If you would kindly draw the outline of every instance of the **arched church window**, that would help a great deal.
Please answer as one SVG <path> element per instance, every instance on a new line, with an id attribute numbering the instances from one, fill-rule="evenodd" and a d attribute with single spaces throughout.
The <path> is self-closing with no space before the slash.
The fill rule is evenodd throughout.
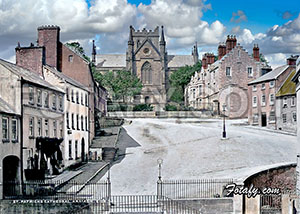
<path id="1" fill-rule="evenodd" d="M 145 62 L 142 67 L 142 83 L 147 84 L 151 84 L 152 82 L 152 71 L 151 64 L 149 62 Z"/>

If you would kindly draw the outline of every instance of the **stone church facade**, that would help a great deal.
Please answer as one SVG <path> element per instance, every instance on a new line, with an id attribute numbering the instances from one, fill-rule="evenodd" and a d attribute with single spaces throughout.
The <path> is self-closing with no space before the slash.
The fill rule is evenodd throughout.
<path id="1" fill-rule="evenodd" d="M 171 73 L 179 68 L 187 65 L 191 66 L 198 62 L 198 54 L 197 47 L 195 46 L 191 55 L 168 55 L 166 45 L 163 26 L 162 25 L 160 33 L 158 26 L 153 30 L 135 30 L 131 25 L 130 27 L 128 45 L 126 54 L 100 54 L 96 55 L 95 51 L 93 51 L 93 56 L 96 66 L 97 71 L 104 73 L 109 71 L 124 70 L 130 71 L 140 79 L 143 85 L 141 93 L 130 100 L 130 104 L 151 104 L 154 108 L 155 111 L 163 111 L 168 99 L 167 92 L 170 87 L 169 78 Z"/>

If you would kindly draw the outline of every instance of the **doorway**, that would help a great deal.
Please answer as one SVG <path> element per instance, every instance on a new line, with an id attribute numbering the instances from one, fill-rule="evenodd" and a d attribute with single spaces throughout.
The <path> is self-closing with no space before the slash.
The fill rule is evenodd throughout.
<path id="1" fill-rule="evenodd" d="M 84 138 L 82 138 L 81 147 L 81 154 L 82 162 L 85 162 L 85 143 Z"/>
<path id="2" fill-rule="evenodd" d="M 261 125 L 262 127 L 266 127 L 267 125 L 267 120 L 266 113 L 262 113 L 261 118 Z"/>

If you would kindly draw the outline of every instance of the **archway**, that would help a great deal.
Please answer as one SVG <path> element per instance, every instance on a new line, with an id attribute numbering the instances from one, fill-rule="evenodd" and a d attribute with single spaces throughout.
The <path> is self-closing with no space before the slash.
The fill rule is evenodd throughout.
<path id="1" fill-rule="evenodd" d="M 15 196 L 20 194 L 20 188 L 19 190 L 20 184 L 19 185 L 20 178 L 19 180 L 20 173 L 19 162 L 20 162 L 18 157 L 16 156 L 11 155 L 4 158 L 2 163 L 3 169 L 3 193 L 4 197 L 7 196 Z"/>
<path id="2" fill-rule="evenodd" d="M 86 161 L 85 160 L 85 143 L 84 138 L 82 138 L 81 145 L 81 154 L 82 162 Z"/>

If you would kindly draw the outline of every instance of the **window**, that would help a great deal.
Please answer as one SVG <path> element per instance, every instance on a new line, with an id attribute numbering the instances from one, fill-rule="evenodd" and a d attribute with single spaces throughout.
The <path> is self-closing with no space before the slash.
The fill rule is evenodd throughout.
<path id="1" fill-rule="evenodd" d="M 66 123 L 68 130 L 69 128 L 69 113 L 67 111 L 66 116 Z"/>
<path id="2" fill-rule="evenodd" d="M 45 98 L 44 103 L 44 107 L 48 108 L 49 106 L 49 93 L 48 92 L 44 92 L 44 100 Z"/>
<path id="3" fill-rule="evenodd" d="M 248 67 L 248 77 L 253 77 L 252 67 Z"/>
<path id="4" fill-rule="evenodd" d="M 30 104 L 34 104 L 34 89 L 31 87 L 29 87 L 29 102 Z"/>
<path id="5" fill-rule="evenodd" d="M 265 95 L 262 95 L 261 98 L 261 105 L 264 106 L 266 105 L 266 102 Z"/>
<path id="6" fill-rule="evenodd" d="M 79 158 L 78 157 L 78 140 L 75 140 L 75 159 Z"/>
<path id="7" fill-rule="evenodd" d="M 63 138 L 63 121 L 61 121 L 60 124 L 60 138 Z"/>
<path id="8" fill-rule="evenodd" d="M 275 121 L 275 111 L 271 111 L 269 116 L 269 120 L 270 122 L 273 121 L 271 122 Z"/>
<path id="9" fill-rule="evenodd" d="M 88 131 L 88 120 L 86 116 L 85 118 L 85 123 L 86 131 Z"/>
<path id="10" fill-rule="evenodd" d="M 71 62 L 73 62 L 73 55 L 69 55 L 68 57 L 68 61 Z"/>
<path id="11" fill-rule="evenodd" d="M 62 111 L 63 111 L 63 97 L 61 96 L 59 96 L 59 110 Z"/>
<path id="12" fill-rule="evenodd" d="M 199 95 L 203 94 L 202 93 L 202 85 L 199 85 Z"/>
<path id="13" fill-rule="evenodd" d="M 53 137 L 57 137 L 57 123 L 54 119 L 53 124 Z"/>
<path id="14" fill-rule="evenodd" d="M 252 91 L 257 91 L 257 86 L 255 85 L 252 86 Z"/>
<path id="15" fill-rule="evenodd" d="M 29 122 L 29 137 L 33 137 L 34 135 L 34 117 L 30 117 Z"/>
<path id="16" fill-rule="evenodd" d="M 89 95 L 85 94 L 85 105 L 88 106 L 88 96 Z"/>
<path id="17" fill-rule="evenodd" d="M 73 112 L 71 116 L 72 127 L 73 131 L 75 129 L 74 118 L 74 114 Z"/>
<path id="18" fill-rule="evenodd" d="M 79 92 L 76 92 L 76 103 L 79 104 Z"/>
<path id="19" fill-rule="evenodd" d="M 53 95 L 52 98 L 53 96 L 52 101 L 52 109 L 56 110 L 56 96 L 54 93 Z"/>
<path id="20" fill-rule="evenodd" d="M 269 84 L 270 88 L 271 88 L 275 86 L 275 81 L 273 80 L 272 82 L 271 80 Z"/>
<path id="21" fill-rule="evenodd" d="M 271 94 L 269 95 L 270 105 L 274 105 L 274 94 Z"/>
<path id="22" fill-rule="evenodd" d="M 49 137 L 49 123 L 48 119 L 45 119 L 44 123 L 45 131 L 45 136 L 48 137 Z"/>
<path id="23" fill-rule="evenodd" d="M 262 83 L 261 89 L 264 90 L 265 88 L 265 83 Z"/>
<path id="24" fill-rule="evenodd" d="M 258 123 L 258 118 L 259 118 L 258 114 L 254 114 L 253 119 L 253 123 L 256 124 Z"/>
<path id="25" fill-rule="evenodd" d="M 297 116 L 296 112 L 293 112 L 292 115 L 293 121 L 296 122 L 297 120 Z"/>
<path id="26" fill-rule="evenodd" d="M 286 118 L 287 115 L 286 114 L 282 114 L 282 118 L 284 124 L 285 123 L 287 122 L 287 116 Z"/>
<path id="27" fill-rule="evenodd" d="M 231 68 L 230 67 L 226 67 L 226 76 L 231 76 Z"/>
<path id="28" fill-rule="evenodd" d="M 69 140 L 69 158 L 71 161 L 72 157 L 72 140 Z"/>
<path id="29" fill-rule="evenodd" d="M 193 98 L 195 98 L 195 89 L 193 89 Z"/>
<path id="30" fill-rule="evenodd" d="M 83 98 L 83 93 L 81 93 L 81 105 L 84 105 Z"/>
<path id="31" fill-rule="evenodd" d="M 38 130 L 38 136 L 42 136 L 42 120 L 43 119 L 39 118 L 37 124 L 38 128 L 37 126 Z"/>
<path id="32" fill-rule="evenodd" d="M 141 72 L 142 83 L 147 84 L 152 84 L 152 71 L 151 64 L 149 62 L 145 62 L 142 67 Z"/>
<path id="33" fill-rule="evenodd" d="M 74 101 L 74 91 L 72 89 L 71 94 L 71 99 L 73 103 Z"/>
<path id="34" fill-rule="evenodd" d="M 4 117 L 2 119 L 2 136 L 4 137 L 2 137 L 4 141 L 8 141 L 9 139 L 9 135 L 8 122 L 8 118 Z"/>
<path id="35" fill-rule="evenodd" d="M 83 132 L 84 128 L 84 118 L 85 117 L 81 116 L 81 129 Z"/>
<path id="36" fill-rule="evenodd" d="M 76 118 L 77 130 L 80 130 L 79 123 L 79 115 L 77 113 Z"/>
<path id="37" fill-rule="evenodd" d="M 253 103 L 252 101 L 253 107 L 257 107 L 257 97 L 255 96 L 253 96 L 253 101 L 252 99 Z"/>
<path id="38" fill-rule="evenodd" d="M 12 141 L 15 141 L 15 143 L 18 139 L 18 130 L 17 119 L 12 119 L 12 125 L 11 123 L 12 128 L 10 129 L 12 129 L 12 133 L 11 137 Z"/>
<path id="39" fill-rule="evenodd" d="M 283 102 L 283 108 L 287 108 L 287 97 L 284 97 Z"/>
<path id="40" fill-rule="evenodd" d="M 37 103 L 40 107 L 42 104 L 42 94 L 41 90 L 37 90 Z"/>
<path id="41" fill-rule="evenodd" d="M 69 88 L 66 88 L 66 97 L 68 101 L 70 100 L 69 93 Z"/>
<path id="42" fill-rule="evenodd" d="M 295 97 L 291 97 L 291 106 L 296 106 L 296 104 L 295 99 L 296 101 Z"/>

